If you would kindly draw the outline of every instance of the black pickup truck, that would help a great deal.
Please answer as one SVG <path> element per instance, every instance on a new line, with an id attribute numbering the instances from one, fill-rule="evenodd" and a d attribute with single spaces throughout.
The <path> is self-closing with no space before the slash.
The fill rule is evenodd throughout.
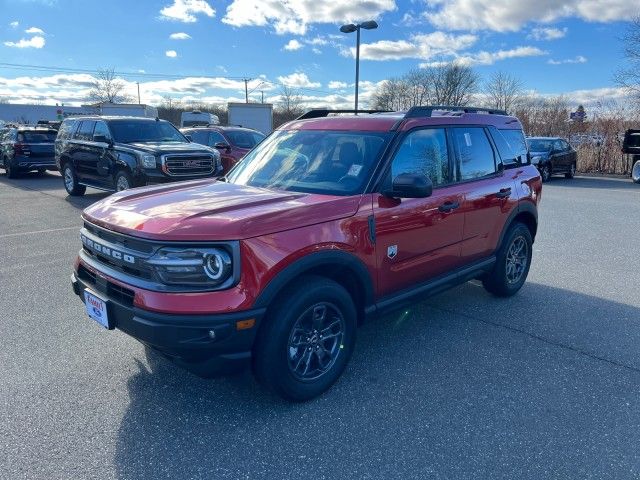
<path id="1" fill-rule="evenodd" d="M 631 168 L 631 177 L 634 182 L 640 184 L 640 130 L 636 129 L 628 129 L 625 133 L 622 146 L 622 153 L 629 156 Z"/>
<path id="2" fill-rule="evenodd" d="M 218 176 L 223 172 L 220 153 L 215 149 L 192 142 L 169 122 L 157 119 L 130 117 L 79 117 L 66 120 L 62 123 L 55 142 L 55 154 L 56 164 L 63 177 L 65 188 L 70 195 L 84 195 L 87 186 L 108 191 L 119 191 L 138 186 Z"/>

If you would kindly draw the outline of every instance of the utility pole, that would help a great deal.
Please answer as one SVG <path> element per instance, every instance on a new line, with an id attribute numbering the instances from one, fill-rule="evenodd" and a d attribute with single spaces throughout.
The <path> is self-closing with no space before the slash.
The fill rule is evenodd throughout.
<path id="1" fill-rule="evenodd" d="M 261 91 L 261 103 L 264 104 L 264 91 Z"/>
<path id="2" fill-rule="evenodd" d="M 140 86 L 139 82 L 136 82 L 137 86 L 138 98 L 138 103 L 140 106 L 141 102 L 140 91 Z"/>
<path id="3" fill-rule="evenodd" d="M 245 87 L 245 103 L 249 103 L 248 100 L 248 81 L 251 79 L 246 78 L 244 79 Z"/>

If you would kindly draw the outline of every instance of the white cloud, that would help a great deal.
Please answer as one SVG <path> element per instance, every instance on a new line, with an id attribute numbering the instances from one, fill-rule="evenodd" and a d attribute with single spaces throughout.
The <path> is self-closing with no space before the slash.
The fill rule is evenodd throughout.
<path id="1" fill-rule="evenodd" d="M 165 7 L 160 10 L 161 19 L 175 20 L 187 23 L 197 22 L 196 14 L 201 14 L 214 18 L 216 10 L 211 7 L 207 1 L 203 0 L 174 0 L 173 4 Z"/>
<path id="2" fill-rule="evenodd" d="M 29 29 L 25 30 L 25 33 L 30 34 L 37 34 L 44 35 L 44 31 L 42 29 L 35 27 L 30 27 Z"/>
<path id="3" fill-rule="evenodd" d="M 39 49 L 44 47 L 46 43 L 44 37 L 40 36 L 35 36 L 29 39 L 22 39 L 17 42 L 7 41 L 3 42 L 5 46 L 17 48 L 34 48 Z"/>
<path id="4" fill-rule="evenodd" d="M 284 49 L 288 51 L 294 51 L 303 48 L 303 44 L 298 41 L 299 40 L 293 39 L 292 38 L 284 47 Z"/>
<path id="5" fill-rule="evenodd" d="M 427 34 L 414 35 L 409 41 L 405 40 L 393 41 L 385 40 L 361 45 L 360 56 L 363 59 L 383 61 L 388 60 L 397 60 L 405 58 L 416 58 L 427 60 L 439 55 L 452 55 L 457 52 L 468 48 L 477 41 L 477 37 L 471 34 L 453 35 L 441 32 L 435 32 Z M 343 55 L 355 57 L 355 47 L 341 50 Z"/>
<path id="6" fill-rule="evenodd" d="M 15 28 L 17 28 L 19 26 L 19 22 L 17 21 L 11 21 L 13 22 L 9 23 L 10 27 Z"/>
<path id="7" fill-rule="evenodd" d="M 322 50 L 321 50 L 318 48 L 314 47 L 313 49 L 312 47 L 312 52 L 315 54 L 322 54 Z"/>
<path id="8" fill-rule="evenodd" d="M 562 38 L 566 36 L 568 30 L 566 27 L 562 29 L 554 28 L 533 28 L 531 32 L 527 37 L 536 40 L 554 40 Z"/>
<path id="9" fill-rule="evenodd" d="M 166 56 L 170 58 L 176 58 L 177 56 L 177 52 L 174 50 L 167 50 L 165 53 Z"/>
<path id="10" fill-rule="evenodd" d="M 170 34 L 169 38 L 173 40 L 187 40 L 192 38 L 189 34 L 182 32 L 177 32 L 179 33 L 174 33 Z"/>
<path id="11" fill-rule="evenodd" d="M 348 2 L 335 2 L 312 0 L 234 0 L 226 9 L 226 14 L 222 20 L 223 22 L 236 27 L 253 26 L 272 26 L 277 34 L 284 34 L 288 33 L 300 35 L 305 34 L 310 24 L 319 23 L 337 23 L 354 20 L 378 18 L 382 13 L 395 10 L 396 5 L 394 0 L 352 0 Z"/>
<path id="12" fill-rule="evenodd" d="M 330 81 L 328 84 L 328 88 L 333 89 L 342 89 L 347 87 L 348 86 L 347 83 L 339 81 Z"/>
<path id="13" fill-rule="evenodd" d="M 469 66 L 480 65 L 491 65 L 498 61 L 512 58 L 536 56 L 546 55 L 548 53 L 536 47 L 522 46 L 507 50 L 501 50 L 493 52 L 483 51 L 455 56 L 453 60 L 456 63 Z M 423 63 L 419 65 L 422 68 L 441 66 L 449 62 L 439 61 Z"/>
<path id="14" fill-rule="evenodd" d="M 290 87 L 305 88 L 317 88 L 321 87 L 321 83 L 317 82 L 312 82 L 305 73 L 296 72 L 286 76 L 279 76 L 278 81 L 282 84 Z"/>
<path id="15" fill-rule="evenodd" d="M 426 0 L 428 10 L 423 12 L 423 16 L 435 26 L 451 30 L 480 30 L 485 29 L 502 32 L 507 31 L 517 31 L 525 24 L 531 21 L 548 22 L 561 18 L 576 17 L 589 21 L 598 22 L 606 22 L 618 20 L 626 20 L 630 18 L 630 4 L 628 0 L 540 0 L 534 1 L 494 0 Z"/>
<path id="16" fill-rule="evenodd" d="M 581 55 L 575 56 L 577 57 L 567 59 L 559 60 L 550 59 L 547 63 L 552 65 L 571 64 L 580 64 L 588 62 L 587 58 Z"/>
<path id="17" fill-rule="evenodd" d="M 325 38 L 318 36 L 317 35 L 314 39 L 305 40 L 305 43 L 309 43 L 308 44 L 317 46 L 321 46 L 325 45 L 329 43 Z"/>

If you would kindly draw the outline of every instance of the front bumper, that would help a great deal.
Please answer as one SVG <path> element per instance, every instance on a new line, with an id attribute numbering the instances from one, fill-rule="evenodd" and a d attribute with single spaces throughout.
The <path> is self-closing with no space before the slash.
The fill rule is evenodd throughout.
<path id="1" fill-rule="evenodd" d="M 259 324 L 266 309 L 243 310 L 239 312 L 209 315 L 179 315 L 153 312 L 141 309 L 133 305 L 133 299 L 120 287 L 99 276 L 93 282 L 80 278 L 74 273 L 71 278 L 73 291 L 84 303 L 84 290 L 89 290 L 105 300 L 111 329 L 116 328 L 158 351 L 182 367 L 200 376 L 208 377 L 236 372 L 247 366 L 251 358 L 251 351 Z M 253 328 L 239 329 L 238 322 L 255 319 Z"/>

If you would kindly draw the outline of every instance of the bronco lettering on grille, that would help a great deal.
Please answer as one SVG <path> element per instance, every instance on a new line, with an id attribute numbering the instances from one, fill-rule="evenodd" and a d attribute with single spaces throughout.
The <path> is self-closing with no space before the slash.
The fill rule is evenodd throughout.
<path id="1" fill-rule="evenodd" d="M 81 240 L 83 244 L 89 249 L 99 253 L 105 256 L 114 258 L 114 259 L 123 261 L 131 264 L 135 264 L 135 257 L 132 256 L 105 246 L 94 241 L 81 234 Z"/>

